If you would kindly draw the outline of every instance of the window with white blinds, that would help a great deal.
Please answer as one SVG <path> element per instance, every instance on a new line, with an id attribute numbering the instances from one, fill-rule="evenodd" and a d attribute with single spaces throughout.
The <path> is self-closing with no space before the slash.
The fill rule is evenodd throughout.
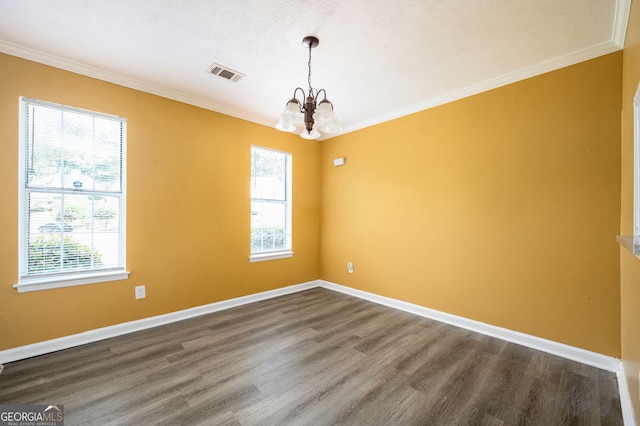
<path id="1" fill-rule="evenodd" d="M 126 278 L 125 267 L 125 162 L 126 120 L 122 118 L 21 97 L 20 132 L 20 213 L 19 217 L 20 249 L 19 261 L 20 281 L 15 287 L 20 291 L 57 287 Z"/>
<path id="2" fill-rule="evenodd" d="M 268 260 L 292 256 L 291 247 L 291 187 L 292 157 L 290 153 L 252 146 L 251 163 L 251 261 Z"/>

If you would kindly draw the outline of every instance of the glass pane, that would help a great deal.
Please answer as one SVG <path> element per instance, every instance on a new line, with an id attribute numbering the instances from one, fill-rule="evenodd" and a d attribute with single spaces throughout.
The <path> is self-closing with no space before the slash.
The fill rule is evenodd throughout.
<path id="1" fill-rule="evenodd" d="M 50 193 L 29 193 L 29 230 L 30 234 L 56 234 L 69 233 L 73 231 L 73 217 L 65 217 L 63 209 L 64 203 L 64 199 L 63 195 Z"/>
<path id="2" fill-rule="evenodd" d="M 286 241 L 286 203 L 282 202 L 259 202 L 253 201 L 251 204 L 251 217 L 252 221 L 251 226 L 251 251 L 254 253 L 263 251 L 280 250 L 287 248 Z"/>
<path id="3" fill-rule="evenodd" d="M 62 116 L 62 111 L 35 105 L 30 105 L 27 109 L 27 118 L 26 129 L 28 136 L 26 142 L 27 155 L 26 159 L 27 181 L 28 186 L 60 188 L 62 184 L 61 163 L 63 155 Z"/>
<path id="4" fill-rule="evenodd" d="M 254 198 L 280 200 L 286 200 L 286 160 L 287 154 L 274 151 L 254 148 L 252 158 L 251 191 L 251 197 Z"/>
<path id="5" fill-rule="evenodd" d="M 48 188 L 63 188 L 79 190 L 92 190 L 121 192 L 121 165 L 120 161 L 123 131 L 123 125 L 121 121 L 48 107 L 35 105 L 28 108 L 28 117 L 31 121 L 28 125 L 27 170 L 29 187 Z"/>
<path id="6" fill-rule="evenodd" d="M 121 192 L 121 184 L 121 160 L 122 138 L 124 130 L 124 125 L 118 121 L 101 119 L 97 119 L 96 122 L 94 148 L 94 163 L 93 178 L 95 182 L 96 189 L 101 190 Z"/>
<path id="7" fill-rule="evenodd" d="M 35 274 L 112 267 L 118 266 L 120 254 L 119 213 L 119 197 L 94 196 L 67 194 L 36 193 L 32 191 L 29 195 L 29 217 L 28 274 Z"/>

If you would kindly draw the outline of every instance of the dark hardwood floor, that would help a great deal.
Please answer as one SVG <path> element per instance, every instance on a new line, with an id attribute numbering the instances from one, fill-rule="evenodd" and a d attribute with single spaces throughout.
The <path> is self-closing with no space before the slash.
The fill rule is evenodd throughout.
<path id="1" fill-rule="evenodd" d="M 623 425 L 616 378 L 613 373 L 324 289 L 318 288 L 46 355 L 7 364 L 0 377 L 0 404 L 64 404 L 66 425 L 485 425 Z"/>

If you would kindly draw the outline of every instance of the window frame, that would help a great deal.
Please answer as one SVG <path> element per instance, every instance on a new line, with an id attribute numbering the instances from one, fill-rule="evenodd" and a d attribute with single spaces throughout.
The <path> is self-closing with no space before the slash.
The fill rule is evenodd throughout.
<path id="1" fill-rule="evenodd" d="M 127 126 L 126 118 L 103 113 L 40 100 L 26 97 L 19 97 L 19 133 L 18 224 L 18 283 L 13 286 L 19 293 L 111 281 L 127 279 L 130 273 L 126 269 L 126 130 Z M 119 257 L 117 266 L 104 268 L 76 271 L 33 274 L 28 274 L 28 260 L 29 232 L 26 227 L 29 222 L 29 193 L 32 192 L 27 185 L 26 154 L 27 142 L 26 121 L 26 109 L 31 105 L 35 105 L 119 121 L 123 127 L 120 156 L 121 164 L 121 187 L 120 192 L 107 195 L 119 198 Z M 52 191 L 52 193 L 69 194 L 68 190 Z"/>
<path id="2" fill-rule="evenodd" d="M 633 109 L 634 146 L 634 192 L 633 199 L 634 207 L 633 226 L 634 248 L 634 253 L 639 255 L 640 249 L 640 168 L 640 83 L 634 96 Z"/>
<path id="3" fill-rule="evenodd" d="M 251 160 L 253 163 L 253 154 L 255 149 L 274 152 L 285 155 L 286 161 L 285 169 L 286 173 L 285 180 L 285 236 L 286 246 L 284 249 L 253 252 L 251 245 L 251 230 L 250 233 L 250 240 L 249 249 L 250 253 L 249 262 L 257 262 L 287 258 L 291 258 L 294 254 L 292 247 L 292 191 L 293 175 L 292 171 L 293 155 L 292 153 L 267 147 L 255 145 L 251 145 Z M 250 187 L 250 205 L 255 201 L 264 199 L 253 199 Z"/>

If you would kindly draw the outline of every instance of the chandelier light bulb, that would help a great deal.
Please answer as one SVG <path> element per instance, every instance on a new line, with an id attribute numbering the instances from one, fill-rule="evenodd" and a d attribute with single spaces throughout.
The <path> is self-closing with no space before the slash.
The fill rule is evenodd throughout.
<path id="1" fill-rule="evenodd" d="M 319 113 L 327 114 L 328 113 L 333 113 L 333 107 L 330 101 L 329 102 L 326 98 L 320 102 L 317 109 Z"/>
<path id="2" fill-rule="evenodd" d="M 306 129 L 303 130 L 300 135 L 302 138 L 310 140 L 318 139 L 321 135 L 315 128 L 313 128 L 309 131 Z"/>
<path id="3" fill-rule="evenodd" d="M 292 121 L 283 119 L 281 118 L 276 125 L 276 129 L 280 130 L 281 131 L 292 132 L 296 130 L 296 126 L 295 125 Z"/>
<path id="4" fill-rule="evenodd" d="M 294 98 L 288 102 L 286 108 L 286 112 L 296 114 L 296 113 L 300 113 L 300 104 L 298 100 Z"/>
<path id="5" fill-rule="evenodd" d="M 342 130 L 340 126 L 335 122 L 329 122 L 322 126 L 321 129 L 324 133 L 330 134 L 334 134 L 338 133 Z"/>

